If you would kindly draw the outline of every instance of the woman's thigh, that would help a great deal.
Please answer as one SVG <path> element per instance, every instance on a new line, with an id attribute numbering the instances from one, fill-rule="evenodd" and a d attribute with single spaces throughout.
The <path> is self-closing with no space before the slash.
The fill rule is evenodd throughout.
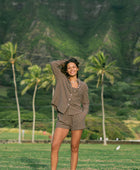
<path id="1" fill-rule="evenodd" d="M 83 130 L 82 129 L 80 130 L 72 130 L 71 133 L 71 144 L 72 146 L 76 146 L 79 147 L 79 145 L 81 137 Z"/>
<path id="2" fill-rule="evenodd" d="M 69 131 L 69 129 L 60 128 L 56 128 L 54 133 L 52 143 L 52 147 L 56 147 L 54 148 L 58 147 L 59 148 L 62 142 L 67 135 Z"/>

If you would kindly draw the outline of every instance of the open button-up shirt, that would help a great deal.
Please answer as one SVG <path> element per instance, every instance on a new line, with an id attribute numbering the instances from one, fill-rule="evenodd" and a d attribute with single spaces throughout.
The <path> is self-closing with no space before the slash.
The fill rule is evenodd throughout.
<path id="1" fill-rule="evenodd" d="M 86 115 L 88 113 L 89 105 L 88 92 L 88 88 L 87 84 L 79 79 L 78 80 L 79 87 L 77 89 L 73 88 L 69 80 L 65 74 L 61 72 L 60 66 L 67 60 L 59 60 L 51 62 L 51 66 L 56 79 L 56 82 L 55 93 L 52 100 L 52 105 L 54 105 L 57 110 L 62 113 L 64 114 L 68 113 L 66 114 L 72 115 L 82 113 Z M 73 90 L 77 90 L 77 95 L 73 95 Z M 72 107 L 72 110 L 67 111 L 69 107 Z M 76 111 L 71 111 L 74 109 Z"/>

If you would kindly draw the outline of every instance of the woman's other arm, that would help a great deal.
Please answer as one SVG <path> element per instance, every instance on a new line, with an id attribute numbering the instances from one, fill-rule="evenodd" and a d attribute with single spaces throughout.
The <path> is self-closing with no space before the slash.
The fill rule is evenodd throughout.
<path id="1" fill-rule="evenodd" d="M 89 102 L 88 91 L 88 87 L 86 83 L 83 89 L 82 102 L 83 109 L 83 113 L 85 113 L 85 115 L 88 114 L 89 108 Z"/>

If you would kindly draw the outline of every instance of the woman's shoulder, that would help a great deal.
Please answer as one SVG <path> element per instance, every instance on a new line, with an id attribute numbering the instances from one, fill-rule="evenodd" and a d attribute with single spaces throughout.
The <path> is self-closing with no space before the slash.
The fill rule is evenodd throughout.
<path id="1" fill-rule="evenodd" d="M 80 84 L 81 88 L 88 88 L 87 83 L 79 79 Z"/>

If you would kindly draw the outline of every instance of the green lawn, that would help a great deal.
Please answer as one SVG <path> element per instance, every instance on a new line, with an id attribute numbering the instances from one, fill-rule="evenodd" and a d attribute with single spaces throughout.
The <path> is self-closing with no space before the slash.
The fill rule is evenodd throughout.
<path id="1" fill-rule="evenodd" d="M 120 145 L 120 149 L 116 151 L 116 149 L 117 145 L 110 145 L 104 146 L 101 144 L 82 144 L 80 145 L 79 156 L 79 161 L 78 165 L 77 170 L 92 170 L 96 169 L 101 170 L 110 170 L 116 170 L 114 169 L 121 170 L 123 169 L 130 170 L 128 169 L 137 170 L 140 168 L 140 145 Z M 0 170 L 4 170 L 6 169 L 10 170 L 21 169 L 27 170 L 25 169 L 41 169 L 50 170 L 50 151 L 51 145 L 49 144 L 0 144 Z M 59 155 L 59 159 L 58 170 L 69 170 L 70 168 L 70 145 L 68 144 L 62 144 Z"/>

